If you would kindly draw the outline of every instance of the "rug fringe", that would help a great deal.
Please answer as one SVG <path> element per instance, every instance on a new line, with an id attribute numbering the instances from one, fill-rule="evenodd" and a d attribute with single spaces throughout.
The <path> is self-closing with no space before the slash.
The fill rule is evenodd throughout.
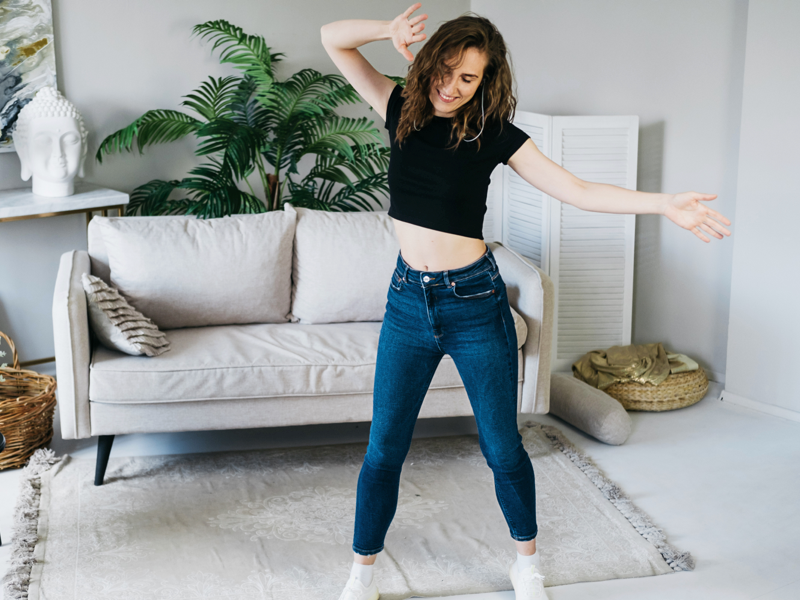
<path id="1" fill-rule="evenodd" d="M 663 530 L 655 526 L 649 516 L 636 506 L 622 491 L 615 483 L 606 478 L 600 470 L 588 456 L 579 451 L 559 429 L 550 425 L 529 423 L 525 425 L 538 425 L 544 433 L 559 450 L 571 459 L 574 464 L 588 477 L 611 503 L 623 514 L 640 534 L 657 548 L 669 566 L 675 571 L 689 571 L 695 569 L 695 561 L 689 552 L 681 552 L 667 542 Z"/>
<path id="2" fill-rule="evenodd" d="M 56 456 L 51 448 L 38 448 L 31 456 L 22 471 L 19 483 L 19 493 L 14 515 L 14 531 L 9 570 L 2 580 L 5 590 L 5 599 L 10 600 L 27 600 L 31 573 L 34 563 L 34 551 L 38 538 L 38 527 L 41 490 L 41 476 L 64 458 Z"/>

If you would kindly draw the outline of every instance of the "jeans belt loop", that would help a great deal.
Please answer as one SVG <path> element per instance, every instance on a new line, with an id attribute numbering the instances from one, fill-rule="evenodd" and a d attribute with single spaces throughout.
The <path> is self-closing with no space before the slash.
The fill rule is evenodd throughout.
<path id="1" fill-rule="evenodd" d="M 497 271 L 497 266 L 496 261 L 487 244 L 487 250 L 486 255 L 489 259 L 492 265 L 492 267 L 493 271 Z"/>

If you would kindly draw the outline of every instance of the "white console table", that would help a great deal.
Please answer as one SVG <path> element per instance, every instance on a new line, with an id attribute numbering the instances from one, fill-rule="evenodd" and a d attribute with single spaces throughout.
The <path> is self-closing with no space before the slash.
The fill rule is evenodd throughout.
<path id="1" fill-rule="evenodd" d="M 57 216 L 79 213 L 86 213 L 87 228 L 94 212 L 99 212 L 104 216 L 108 216 L 108 211 L 116 209 L 118 217 L 123 215 L 125 206 L 129 203 L 129 194 L 81 181 L 76 181 L 73 195 L 62 197 L 48 197 L 33 194 L 30 187 L 5 190 L 0 191 L 0 222 Z M 20 362 L 20 368 L 55 361 L 54 357 Z"/>
<path id="2" fill-rule="evenodd" d="M 93 213 L 99 211 L 106 217 L 108 210 L 116 210 L 118 215 L 122 216 L 124 207 L 130 202 L 128 194 L 89 183 L 80 181 L 75 181 L 75 194 L 69 196 L 61 197 L 49 197 L 32 194 L 30 187 L 13 189 L 0 191 L 0 222 L 64 215 L 78 213 L 86 213 L 87 227 Z"/>

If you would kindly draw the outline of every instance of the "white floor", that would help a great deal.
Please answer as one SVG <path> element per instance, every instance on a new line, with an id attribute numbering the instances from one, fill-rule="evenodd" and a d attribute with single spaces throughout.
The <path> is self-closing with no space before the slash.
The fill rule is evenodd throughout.
<path id="1" fill-rule="evenodd" d="M 610 446 L 600 443 L 552 415 L 533 415 L 533 420 L 557 426 L 603 470 L 662 529 L 674 547 L 692 552 L 697 564 L 695 571 L 658 576 L 548 587 L 549 600 L 635 600 L 800 600 L 800 423 L 719 401 L 720 384 L 712 382 L 706 398 L 691 407 L 662 413 L 630 412 L 635 428 L 624 446 Z M 266 429 L 117 436 L 111 457 L 325 444 L 368 440 L 368 423 Z M 0 532 L 6 536 L 0 549 L 0 575 L 7 571 L 10 556 L 12 520 L 19 470 L 0 471 Z M 476 432 L 473 418 L 418 421 L 415 437 Z M 50 446 L 59 454 L 68 453 L 77 457 L 94 458 L 97 438 L 65 441 L 60 439 L 57 409 L 55 436 Z M 450 597 L 450 600 L 513 600 L 513 592 Z"/>

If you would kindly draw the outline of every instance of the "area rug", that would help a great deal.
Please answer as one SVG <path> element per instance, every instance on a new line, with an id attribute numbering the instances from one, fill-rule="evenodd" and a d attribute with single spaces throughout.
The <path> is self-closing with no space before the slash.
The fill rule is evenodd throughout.
<path id="1" fill-rule="evenodd" d="M 311 447 L 109 459 L 104 486 L 93 486 L 94 461 L 54 455 L 52 449 L 37 449 L 22 474 L 16 511 L 11 568 L 3 580 L 7 599 L 52 600 L 326 600 L 339 597 L 351 567 L 356 485 L 367 443 Z M 480 451 L 477 434 L 414 440 L 402 472 L 398 510 L 374 569 L 383 600 L 511 590 L 507 569 L 517 553 L 494 493 L 493 476 Z M 582 582 L 666 574 L 695 568 L 692 557 L 668 544 L 663 533 L 555 427 L 530 421 L 519 428 L 534 468 L 539 531 L 537 541 L 546 587 Z"/>

